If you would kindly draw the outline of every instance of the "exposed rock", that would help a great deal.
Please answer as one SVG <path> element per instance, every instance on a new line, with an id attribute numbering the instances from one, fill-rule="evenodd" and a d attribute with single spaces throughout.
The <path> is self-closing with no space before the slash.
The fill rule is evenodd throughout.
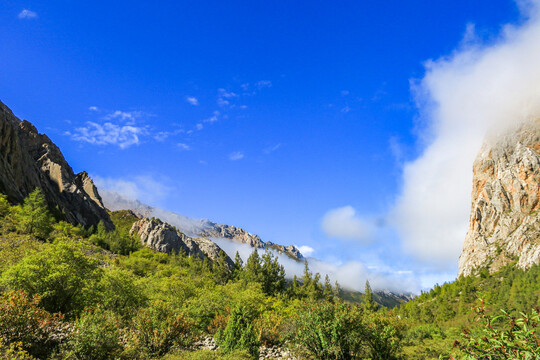
<path id="1" fill-rule="evenodd" d="M 51 210 L 58 215 L 62 215 L 69 223 L 80 224 L 86 227 L 98 224 L 101 220 L 109 230 L 115 228 L 104 208 L 100 195 L 86 172 L 75 174 L 64 158 L 58 147 L 44 134 L 39 134 L 36 128 L 29 122 L 25 120 L 21 121 L 15 117 L 9 108 L 0 102 L 0 192 L 6 194 L 11 202 L 16 203 L 22 202 L 26 196 L 36 188 L 41 189 Z"/>
<path id="2" fill-rule="evenodd" d="M 258 235 L 252 234 L 243 229 L 238 227 L 208 222 L 206 227 L 200 231 L 199 236 L 215 238 L 225 238 L 236 242 L 250 245 L 252 247 L 260 249 L 271 249 L 275 250 L 280 254 L 284 254 L 296 260 L 301 260 L 304 258 L 300 251 L 293 245 L 286 246 L 275 244 L 271 242 L 263 242 Z"/>
<path id="3" fill-rule="evenodd" d="M 284 254 L 296 260 L 303 260 L 304 258 L 300 251 L 293 245 L 285 246 L 262 241 L 258 235 L 252 234 L 241 228 L 233 226 L 218 224 L 206 219 L 195 219 L 147 205 L 137 200 L 129 199 L 116 193 L 104 190 L 102 193 L 105 205 L 108 209 L 113 210 L 129 209 L 133 211 L 137 214 L 144 217 L 154 217 L 159 218 L 175 226 L 182 232 L 192 237 L 221 238 L 240 243 L 246 244 L 261 249 L 271 249 L 276 250 L 279 254 Z"/>
<path id="4" fill-rule="evenodd" d="M 516 260 L 519 268 L 527 268 L 540 261 L 540 219 L 539 215 L 540 201 L 540 120 L 534 120 L 521 125 L 518 129 L 503 136 L 486 140 L 479 153 L 473 167 L 474 175 L 473 180 L 472 203 L 469 228 L 459 262 L 459 275 L 470 275 L 477 267 L 488 267 L 489 271 L 493 272 Z"/>
<path id="5" fill-rule="evenodd" d="M 157 251 L 167 253 L 175 252 L 177 253 L 181 251 L 190 256 L 195 256 L 203 259 L 207 258 L 213 261 L 218 259 L 222 250 L 217 244 L 206 238 L 192 238 L 179 231 L 169 224 L 157 219 L 144 218 L 134 223 L 130 231 L 131 235 L 136 234 L 140 237 L 142 244 Z M 225 253 L 225 260 L 229 268 L 234 267 L 234 263 Z"/>

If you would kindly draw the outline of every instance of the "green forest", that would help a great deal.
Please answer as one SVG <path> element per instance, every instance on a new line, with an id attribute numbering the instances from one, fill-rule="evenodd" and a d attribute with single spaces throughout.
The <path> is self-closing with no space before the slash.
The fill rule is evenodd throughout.
<path id="1" fill-rule="evenodd" d="M 327 276 L 311 272 L 307 263 L 302 278 L 287 279 L 283 267 L 272 253 L 254 251 L 245 264 L 237 254 L 234 268 L 228 268 L 224 253 L 217 261 L 211 262 L 182 254 L 164 254 L 142 247 L 138 238 L 129 235 L 129 230 L 136 218 L 129 210 L 110 213 L 116 229 L 108 232 L 103 224 L 87 229 L 54 218 L 41 193 L 37 189 L 20 205 L 10 204 L 5 196 L 0 195 L 0 359 L 260 359 L 262 347 L 286 349 L 291 359 L 540 359 L 540 339 L 538 335 L 540 292 L 540 265 L 524 271 L 510 265 L 493 275 L 480 268 L 474 276 L 464 277 L 422 293 L 413 300 L 391 309 L 380 305 L 367 282 L 363 296 L 351 297 L 350 292 L 331 282 Z M 198 344 L 209 336 L 215 340 L 218 350 L 203 350 Z"/>

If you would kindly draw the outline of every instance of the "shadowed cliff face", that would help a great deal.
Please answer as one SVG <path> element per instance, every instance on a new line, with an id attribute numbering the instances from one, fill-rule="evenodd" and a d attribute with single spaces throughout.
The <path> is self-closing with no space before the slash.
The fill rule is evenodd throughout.
<path id="1" fill-rule="evenodd" d="M 469 229 L 464 244 L 463 251 L 459 260 L 459 275 L 470 275 L 475 268 L 487 266 L 491 273 L 516 260 L 520 268 L 527 268 L 540 261 L 540 119 L 522 124 L 517 130 L 491 140 L 486 140 L 475 161 L 473 182 L 472 201 Z"/>
<path id="2" fill-rule="evenodd" d="M 49 207 L 58 215 L 62 215 L 69 223 L 80 224 L 86 227 L 96 225 L 102 220 L 108 229 L 115 228 L 104 207 L 99 194 L 91 179 L 86 172 L 75 174 L 64 158 L 58 147 L 44 134 L 39 134 L 34 126 L 26 120 L 22 121 L 15 117 L 9 108 L 0 102 L 0 192 L 6 194 L 12 203 L 21 203 L 25 197 L 36 188 L 40 188 L 47 200 Z"/>

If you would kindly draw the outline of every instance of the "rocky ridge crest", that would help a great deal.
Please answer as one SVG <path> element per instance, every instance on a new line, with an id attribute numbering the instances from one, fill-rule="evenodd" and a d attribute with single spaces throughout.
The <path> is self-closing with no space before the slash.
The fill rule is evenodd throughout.
<path id="1" fill-rule="evenodd" d="M 471 275 L 477 268 L 486 267 L 493 272 L 514 261 L 519 268 L 528 268 L 540 260 L 540 119 L 526 122 L 513 131 L 485 141 L 474 163 L 473 170 L 473 179 L 472 202 L 469 228 L 459 262 L 459 276 Z"/>
<path id="2" fill-rule="evenodd" d="M 109 230 L 115 228 L 106 211 L 99 193 L 92 180 L 86 172 L 75 174 L 56 145 L 45 134 L 39 134 L 34 125 L 27 121 L 18 119 L 7 106 L 0 102 L 0 192 L 6 194 L 11 203 L 21 203 L 26 196 L 36 188 L 41 189 L 51 210 L 69 222 L 75 224 L 80 224 L 86 227 L 96 225 L 102 221 Z"/>
<path id="3" fill-rule="evenodd" d="M 173 226 L 158 219 L 143 218 L 135 222 L 130 231 L 130 235 L 138 234 L 143 245 L 151 248 L 157 251 L 167 253 L 184 251 L 185 255 L 199 257 L 201 260 L 207 258 L 212 261 L 216 261 L 223 250 L 216 244 L 212 241 L 206 238 L 192 238 L 179 231 Z M 229 268 L 234 266 L 232 259 L 223 252 L 225 255 L 225 260 Z"/>

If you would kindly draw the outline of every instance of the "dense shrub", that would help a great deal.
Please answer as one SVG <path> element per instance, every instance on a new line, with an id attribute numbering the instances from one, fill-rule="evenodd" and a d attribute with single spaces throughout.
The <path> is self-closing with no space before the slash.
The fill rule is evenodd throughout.
<path id="1" fill-rule="evenodd" d="M 540 327 L 540 316 L 538 310 L 533 310 L 531 314 L 522 313 L 516 318 L 509 313 L 503 310 L 501 315 L 491 317 L 486 315 L 484 307 L 480 305 L 476 310 L 483 324 L 483 328 L 479 333 L 465 329 L 461 341 L 456 341 L 455 346 L 459 348 L 465 355 L 461 358 L 465 360 L 481 359 L 485 360 L 498 359 L 540 359 L 540 337 L 537 332 Z M 450 355 L 448 358 L 454 358 Z"/>
<path id="2" fill-rule="evenodd" d="M 221 351 L 202 350 L 191 352 L 187 351 L 176 354 L 166 355 L 163 360 L 252 360 L 253 358 L 247 351 L 243 350 L 239 350 L 233 351 L 229 353 L 224 353 Z"/>
<path id="3" fill-rule="evenodd" d="M 120 321 L 119 316 L 112 312 L 99 308 L 85 310 L 78 319 L 74 322 L 74 330 L 66 346 L 66 356 L 72 358 L 84 360 L 104 359 L 116 359 L 122 350 L 120 343 L 120 331 L 119 333 Z"/>
<path id="4" fill-rule="evenodd" d="M 218 331 L 215 337 L 216 343 L 220 346 L 224 353 L 230 353 L 237 350 L 245 350 L 254 357 L 258 357 L 259 347 L 259 342 L 255 333 L 253 323 L 254 318 L 253 313 L 243 306 L 237 306 L 232 310 L 225 329 Z"/>
<path id="5" fill-rule="evenodd" d="M 136 313 L 136 310 L 146 302 L 146 298 L 143 286 L 139 282 L 137 278 L 128 270 L 114 267 L 110 267 L 104 271 L 102 276 L 97 286 L 99 293 L 99 300 L 104 309 L 111 310 L 118 314 L 122 314 L 129 317 Z"/>
<path id="6" fill-rule="evenodd" d="M 134 317 L 128 335 L 127 333 L 128 352 L 136 352 L 145 351 L 151 356 L 161 356 L 167 353 L 175 346 L 185 347 L 191 344 L 192 337 L 191 330 L 194 324 L 183 315 L 170 308 L 168 304 L 161 301 L 154 301 L 149 307 L 140 309 Z"/>
<path id="7" fill-rule="evenodd" d="M 45 247 L 43 251 L 29 256 L 10 268 L 1 275 L 0 282 L 3 286 L 12 289 L 21 289 L 31 296 L 37 295 L 40 299 L 40 304 L 46 311 L 67 313 L 77 312 L 83 309 L 85 305 L 91 303 L 95 284 L 101 273 L 97 261 L 85 255 L 83 243 L 75 242 L 58 241 Z"/>
<path id="8" fill-rule="evenodd" d="M 0 295 L 0 342 L 7 344 L 15 344 L 20 343 L 23 349 L 35 356 L 40 356 L 45 355 L 58 345 L 67 335 L 68 331 L 64 327 L 60 316 L 51 314 L 38 306 L 40 301 L 38 297 L 31 298 L 22 291 L 13 291 Z M 6 353 L 16 351 L 16 348 L 5 345 L 4 350 Z"/>

